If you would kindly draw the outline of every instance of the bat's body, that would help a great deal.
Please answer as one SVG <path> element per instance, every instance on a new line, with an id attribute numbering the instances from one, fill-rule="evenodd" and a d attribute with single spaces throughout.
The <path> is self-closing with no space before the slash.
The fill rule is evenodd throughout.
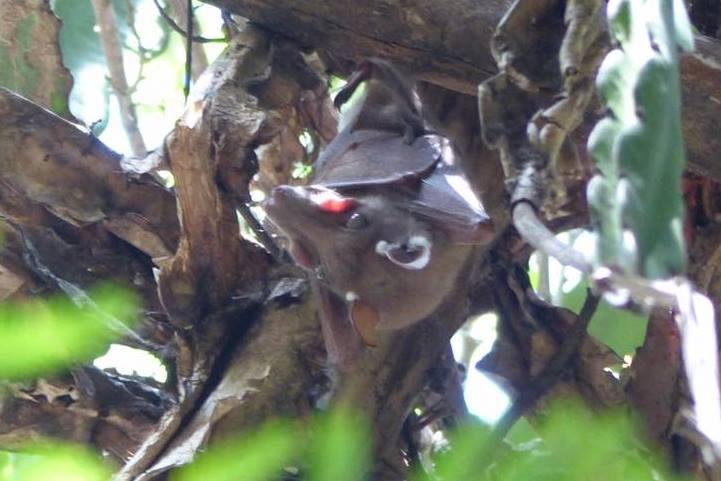
<path id="1" fill-rule="evenodd" d="M 416 97 L 409 84 L 387 63 L 378 60 L 365 62 L 337 98 L 348 99 L 360 82 L 369 80 L 365 95 L 356 108 L 349 123 L 328 146 L 319 159 L 310 185 L 305 187 L 280 186 L 275 189 L 266 204 L 267 213 L 289 239 L 291 254 L 297 263 L 314 273 L 323 302 L 324 333 L 331 360 L 344 364 L 354 336 L 348 333 L 352 324 L 366 344 L 375 344 L 377 329 L 399 329 L 420 321 L 432 314 L 453 288 L 474 244 L 487 242 L 493 234 L 490 220 L 453 163 L 454 151 L 448 139 L 427 133 Z"/>

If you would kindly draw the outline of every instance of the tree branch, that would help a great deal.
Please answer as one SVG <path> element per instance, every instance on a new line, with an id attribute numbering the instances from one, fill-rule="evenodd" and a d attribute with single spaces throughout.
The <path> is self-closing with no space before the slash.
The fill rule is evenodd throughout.
<path id="1" fill-rule="evenodd" d="M 476 95 L 479 82 L 498 72 L 489 48 L 494 30 L 511 3 L 507 0 L 458 0 L 451 2 L 439 2 L 435 0 L 416 0 L 409 4 L 393 4 L 380 0 L 357 2 L 350 0 L 325 1 L 321 0 L 203 0 L 246 18 L 307 46 L 318 49 L 334 71 L 347 75 L 359 60 L 371 56 L 379 56 L 394 62 L 419 78 L 453 90 Z M 721 42 L 707 37 L 698 36 L 696 53 L 683 56 L 681 63 L 683 95 L 683 133 L 687 143 L 689 170 L 721 181 L 721 158 L 716 153 L 721 151 L 721 136 L 717 136 L 713 126 L 721 125 L 721 111 L 718 107 L 718 86 L 721 82 Z M 580 130 L 585 134 L 577 143 L 582 147 L 595 119 L 589 114 Z"/>
<path id="2" fill-rule="evenodd" d="M 495 446 L 503 440 L 516 421 L 546 393 L 560 378 L 577 352 L 586 334 L 586 330 L 598 306 L 600 298 L 588 291 L 584 304 L 576 320 L 553 357 L 539 374 L 530 380 L 527 386 L 525 386 L 513 404 L 496 424 L 491 435 L 490 446 Z"/>
<path id="3" fill-rule="evenodd" d="M 189 37 L 187 31 L 182 29 L 171 16 L 167 13 L 158 0 L 153 0 L 160 15 L 173 30 L 178 33 L 186 39 Z M 227 38 L 209 38 L 197 35 L 191 35 L 190 40 L 194 43 L 214 43 L 227 42 Z M 187 20 L 187 9 L 184 5 L 180 6 L 180 2 L 184 2 L 186 0 L 173 0 L 173 7 L 177 15 Z"/>
<path id="4" fill-rule="evenodd" d="M 116 18 L 111 0 L 91 0 L 99 30 L 99 36 L 106 57 L 111 85 L 118 101 L 124 129 L 128 137 L 133 155 L 138 156 L 144 156 L 147 152 L 144 140 L 138 128 L 134 104 L 131 99 L 129 86 L 125 73 L 122 49 Z"/>

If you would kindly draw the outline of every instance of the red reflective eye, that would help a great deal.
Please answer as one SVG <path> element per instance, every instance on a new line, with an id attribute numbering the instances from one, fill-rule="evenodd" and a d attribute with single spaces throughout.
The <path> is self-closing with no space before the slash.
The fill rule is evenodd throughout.
<path id="1" fill-rule="evenodd" d="M 323 191 L 325 192 L 318 193 L 311 196 L 312 201 L 323 211 L 329 213 L 337 214 L 346 212 L 357 205 L 355 199 L 344 197 L 332 191 Z"/>

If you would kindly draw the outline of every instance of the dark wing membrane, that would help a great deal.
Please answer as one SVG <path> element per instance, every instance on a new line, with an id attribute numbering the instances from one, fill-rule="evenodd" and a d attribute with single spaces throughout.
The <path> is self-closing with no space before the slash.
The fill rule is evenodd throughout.
<path id="1" fill-rule="evenodd" d="M 434 225 L 447 233 L 452 242 L 460 244 L 482 244 L 490 241 L 494 235 L 493 224 L 479 200 L 473 192 L 465 176 L 456 168 L 447 164 L 440 164 L 436 170 L 421 181 L 421 187 L 416 198 L 409 198 L 403 207 L 419 217 Z"/>
<path id="2" fill-rule="evenodd" d="M 439 137 L 432 135 L 420 136 L 410 145 L 404 142 L 403 137 L 391 133 L 367 130 L 359 130 L 354 132 L 343 132 L 332 141 L 321 155 L 316 167 L 311 183 L 331 188 L 348 188 L 385 185 L 424 177 L 435 168 L 441 154 L 441 142 Z"/>

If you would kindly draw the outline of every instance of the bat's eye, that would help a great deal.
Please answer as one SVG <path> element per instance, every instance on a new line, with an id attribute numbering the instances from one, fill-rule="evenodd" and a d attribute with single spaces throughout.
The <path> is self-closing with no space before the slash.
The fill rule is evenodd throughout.
<path id="1" fill-rule="evenodd" d="M 376 245 L 375 250 L 379 255 L 387 257 L 390 261 L 399 266 L 411 270 L 420 270 L 426 267 L 431 259 L 431 249 L 432 245 L 429 239 L 423 236 L 412 236 L 407 242 L 402 244 L 396 243 L 390 243 L 384 240 L 380 240 Z"/>
<path id="2" fill-rule="evenodd" d="M 359 230 L 357 229 L 362 229 L 368 226 L 368 222 L 367 217 L 357 212 L 352 214 L 349 218 L 346 223 L 346 227 L 350 229 Z"/>

